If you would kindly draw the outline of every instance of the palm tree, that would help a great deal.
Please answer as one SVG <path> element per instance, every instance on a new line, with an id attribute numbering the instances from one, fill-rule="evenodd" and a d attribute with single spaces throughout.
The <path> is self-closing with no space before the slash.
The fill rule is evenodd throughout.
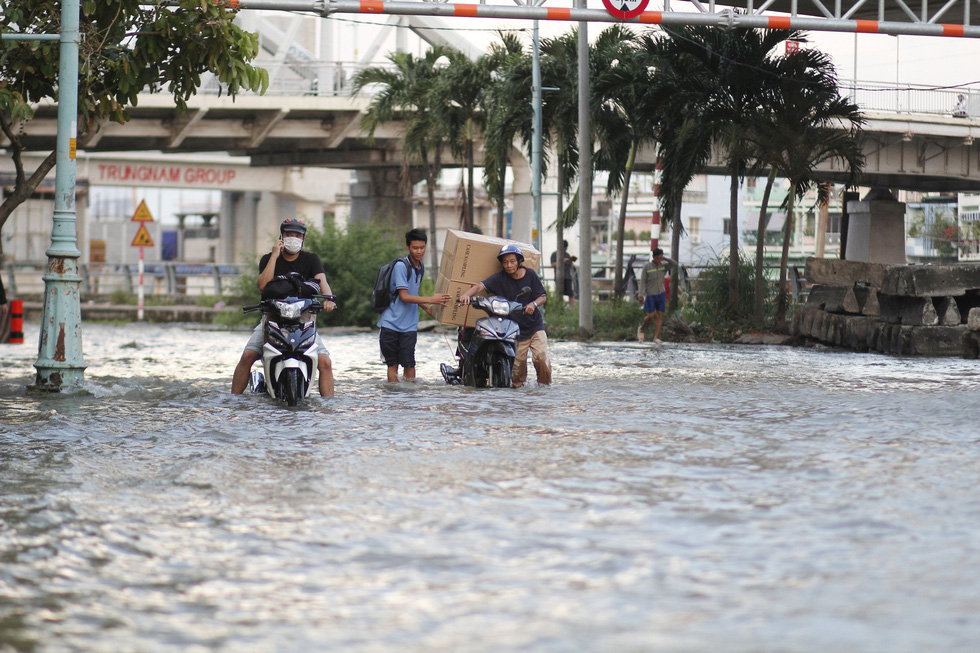
<path id="1" fill-rule="evenodd" d="M 518 36 L 508 32 L 499 34 L 501 42 L 492 44 L 486 56 L 491 59 L 491 83 L 484 97 L 485 126 L 484 165 L 484 183 L 490 197 L 494 198 L 497 205 L 496 236 L 504 237 L 505 183 L 511 148 L 519 135 L 529 150 L 531 142 L 531 61 Z"/>
<path id="2" fill-rule="evenodd" d="M 779 78 L 775 69 L 778 59 L 774 54 L 777 45 L 789 39 L 798 40 L 803 36 L 796 30 L 728 30 L 704 26 L 685 26 L 666 30 L 677 55 L 701 68 L 701 73 L 690 78 L 691 93 L 702 98 L 704 110 L 704 123 L 713 138 L 725 148 L 728 171 L 731 178 L 730 193 L 729 250 L 729 308 L 733 315 L 739 314 L 738 278 L 739 236 L 737 214 L 739 202 L 738 189 L 755 154 L 747 134 L 757 114 L 763 110 L 768 87 Z"/>
<path id="3" fill-rule="evenodd" d="M 432 237 L 431 249 L 432 255 L 431 266 L 433 277 L 437 276 L 439 259 L 436 232 L 435 185 L 441 166 L 441 156 L 445 143 L 444 132 L 434 112 L 429 111 L 433 88 L 442 69 L 436 63 L 448 54 L 449 48 L 434 46 L 419 59 L 405 52 L 392 52 L 386 56 L 395 68 L 372 67 L 361 70 L 353 79 L 353 92 L 358 93 L 369 85 L 379 85 L 382 89 L 372 100 L 361 121 L 361 126 L 372 140 L 378 127 L 394 119 L 399 112 L 405 124 L 404 143 L 406 158 L 401 180 L 407 185 L 407 193 L 411 193 L 411 172 L 409 159 L 421 162 L 425 175 L 429 206 L 429 230 Z"/>
<path id="4" fill-rule="evenodd" d="M 693 177 L 709 161 L 712 138 L 712 131 L 707 121 L 706 111 L 711 87 L 711 72 L 703 66 L 700 53 L 690 51 L 690 44 L 683 29 L 664 28 L 663 33 L 651 32 L 642 37 L 640 47 L 656 65 L 655 75 L 657 94 L 652 96 L 653 103 L 644 109 L 654 114 L 648 119 L 656 123 L 661 179 L 659 200 L 662 211 L 671 224 L 672 232 L 671 252 L 678 253 L 682 231 L 681 216 L 683 193 Z M 670 311 L 676 310 L 678 302 L 678 274 L 671 275 Z"/>
<path id="5" fill-rule="evenodd" d="M 474 142 L 479 132 L 483 131 L 486 115 L 483 109 L 486 90 L 491 85 L 491 59 L 484 56 L 475 61 L 459 51 L 447 50 L 448 64 L 431 89 L 430 111 L 435 111 L 440 121 L 444 124 L 448 137 L 450 150 L 454 156 L 462 158 L 467 171 L 466 180 L 466 204 L 462 222 L 465 231 L 472 231 L 474 223 Z"/>
<path id="6" fill-rule="evenodd" d="M 557 89 L 544 94 L 542 101 L 542 140 L 554 150 L 558 185 L 556 222 L 557 246 L 556 283 L 560 293 L 564 282 L 564 229 L 573 225 L 577 216 L 577 201 L 573 201 L 567 211 L 563 205 L 563 200 L 571 195 L 578 170 L 578 93 L 578 31 L 573 29 L 566 34 L 541 40 L 541 74 L 542 86 Z M 542 155 L 542 173 L 547 169 L 548 160 Z M 543 152 L 550 148 L 543 147 Z"/>
<path id="7" fill-rule="evenodd" d="M 755 273 L 755 288 L 753 314 L 753 320 L 757 328 L 765 327 L 764 304 L 765 291 L 764 264 L 765 235 L 768 223 L 768 206 L 776 175 L 776 167 L 771 167 L 768 176 L 759 213 L 757 232 Z"/>
<path id="8" fill-rule="evenodd" d="M 621 191 L 614 274 L 614 294 L 621 298 L 623 290 L 623 255 L 626 212 L 628 204 L 630 183 L 637 152 L 642 144 L 655 140 L 659 123 L 664 120 L 669 97 L 659 83 L 663 78 L 656 74 L 656 58 L 637 46 L 637 36 L 623 26 L 614 25 L 601 33 L 595 44 L 597 51 L 607 53 L 605 58 L 614 57 L 610 62 L 600 59 L 593 75 L 594 99 L 593 125 L 600 148 L 594 156 L 595 167 L 609 170 L 608 195 Z"/>
<path id="9" fill-rule="evenodd" d="M 839 161 L 848 175 L 847 185 L 853 185 L 865 162 L 859 143 L 859 130 L 865 121 L 856 104 L 840 96 L 835 69 L 828 56 L 816 50 L 805 49 L 783 58 L 777 64 L 778 82 L 769 87 L 766 100 L 767 111 L 756 116 L 757 125 L 749 131 L 749 136 L 761 157 L 789 181 L 790 190 L 785 202 L 786 213 L 781 256 L 776 320 L 778 328 L 786 328 L 787 295 L 785 286 L 789 248 L 792 238 L 794 203 L 816 184 L 819 204 L 827 201 L 828 186 L 818 183 L 817 166 L 831 160 Z"/>

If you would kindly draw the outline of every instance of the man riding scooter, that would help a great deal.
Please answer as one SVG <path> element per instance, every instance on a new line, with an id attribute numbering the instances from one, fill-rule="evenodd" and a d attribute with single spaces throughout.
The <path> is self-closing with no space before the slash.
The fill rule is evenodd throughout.
<path id="1" fill-rule="evenodd" d="M 263 256 L 259 264 L 260 273 L 257 284 L 261 292 L 275 278 L 297 273 L 304 280 L 318 282 L 321 295 L 332 295 L 321 260 L 315 253 L 302 251 L 307 229 L 303 223 L 294 219 L 285 219 L 280 226 L 280 237 L 274 244 L 270 253 Z M 231 392 L 235 394 L 242 394 L 247 386 L 252 365 L 262 356 L 263 334 L 263 321 L 260 321 L 249 340 L 234 373 Z M 333 396 L 334 386 L 331 360 L 321 338 L 317 334 L 319 389 L 322 397 Z M 331 312 L 336 306 L 333 301 L 324 301 L 322 307 Z"/>
<path id="2" fill-rule="evenodd" d="M 535 271 L 523 267 L 524 257 L 519 247 L 512 244 L 503 245 L 497 257 L 504 269 L 472 287 L 460 296 L 459 303 L 466 305 L 470 304 L 474 296 L 483 291 L 523 305 L 525 309 L 514 316 L 520 328 L 512 376 L 513 387 L 518 388 L 524 385 L 527 375 L 527 355 L 530 350 L 539 385 L 550 384 L 552 372 L 543 317 L 539 309 L 547 300 L 547 294 L 540 279 Z"/>

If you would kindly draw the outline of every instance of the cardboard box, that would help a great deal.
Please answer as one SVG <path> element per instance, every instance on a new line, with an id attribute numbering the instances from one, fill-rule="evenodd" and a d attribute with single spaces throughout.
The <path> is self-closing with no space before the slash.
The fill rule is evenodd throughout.
<path id="1" fill-rule="evenodd" d="M 517 244 L 525 258 L 524 266 L 537 272 L 541 253 L 530 244 L 456 230 L 448 230 L 445 240 L 435 289 L 435 293 L 449 293 L 454 299 L 447 307 L 435 307 L 434 316 L 443 324 L 461 326 L 474 326 L 477 318 L 485 316 L 485 312 L 465 306 L 455 306 L 455 300 L 472 286 L 481 282 L 493 274 L 503 269 L 496 257 L 505 244 Z"/>
<path id="2" fill-rule="evenodd" d="M 540 252 L 530 244 L 455 230 L 449 230 L 445 239 L 439 273 L 454 281 L 468 281 L 472 283 L 480 282 L 502 269 L 496 257 L 502 247 L 507 244 L 517 244 L 525 258 L 524 266 L 537 271 L 540 261 Z"/>
<path id="3" fill-rule="evenodd" d="M 475 284 L 463 281 L 452 281 L 440 273 L 436 279 L 435 293 L 449 293 L 453 298 L 446 307 L 438 306 L 433 310 L 434 315 L 442 324 L 473 327 L 477 319 L 486 315 L 484 312 L 468 306 L 461 306 L 456 304 L 460 296 Z M 487 296 L 486 292 L 481 292 L 480 295 Z"/>

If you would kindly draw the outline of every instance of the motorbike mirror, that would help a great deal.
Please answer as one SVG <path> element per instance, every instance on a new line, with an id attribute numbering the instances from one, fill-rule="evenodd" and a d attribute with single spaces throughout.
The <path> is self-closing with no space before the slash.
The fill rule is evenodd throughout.
<path id="1" fill-rule="evenodd" d="M 531 288 L 527 286 L 526 286 L 521 289 L 520 295 L 519 293 L 518 297 L 523 296 L 531 293 Z"/>

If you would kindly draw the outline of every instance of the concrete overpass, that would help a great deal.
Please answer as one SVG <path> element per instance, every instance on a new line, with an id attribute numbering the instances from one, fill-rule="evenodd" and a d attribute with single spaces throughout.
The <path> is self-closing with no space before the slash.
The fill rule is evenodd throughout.
<path id="1" fill-rule="evenodd" d="M 247 157 L 255 167 L 317 167 L 366 171 L 380 188 L 402 169 L 404 158 L 400 123 L 392 122 L 379 129 L 374 142 L 369 144 L 360 129 L 360 119 L 371 98 L 346 96 L 344 88 L 325 94 L 298 89 L 280 74 L 281 85 L 264 96 L 242 95 L 234 100 L 211 93 L 208 87 L 189 102 L 189 112 L 180 115 L 165 95 L 143 94 L 137 107 L 131 110 L 132 119 L 124 125 L 109 123 L 79 146 L 87 153 L 153 151 L 175 154 L 198 152 L 222 152 Z M 857 95 L 868 120 L 861 139 L 868 163 L 860 185 L 924 191 L 980 192 L 980 119 L 980 92 L 969 93 L 972 118 L 957 118 L 949 113 L 959 92 L 907 87 L 889 93 L 867 93 L 867 99 Z M 57 125 L 55 104 L 38 106 L 35 119 L 23 126 L 25 144 L 32 150 L 43 151 L 54 147 Z M 639 157 L 638 170 L 652 171 L 654 159 L 651 147 Z M 843 173 L 829 165 L 824 171 L 826 181 L 844 181 Z M 725 173 L 717 155 L 706 171 L 713 174 Z M 871 90 L 873 85 L 858 82 L 857 90 Z M 447 159 L 448 168 L 461 164 Z"/>

